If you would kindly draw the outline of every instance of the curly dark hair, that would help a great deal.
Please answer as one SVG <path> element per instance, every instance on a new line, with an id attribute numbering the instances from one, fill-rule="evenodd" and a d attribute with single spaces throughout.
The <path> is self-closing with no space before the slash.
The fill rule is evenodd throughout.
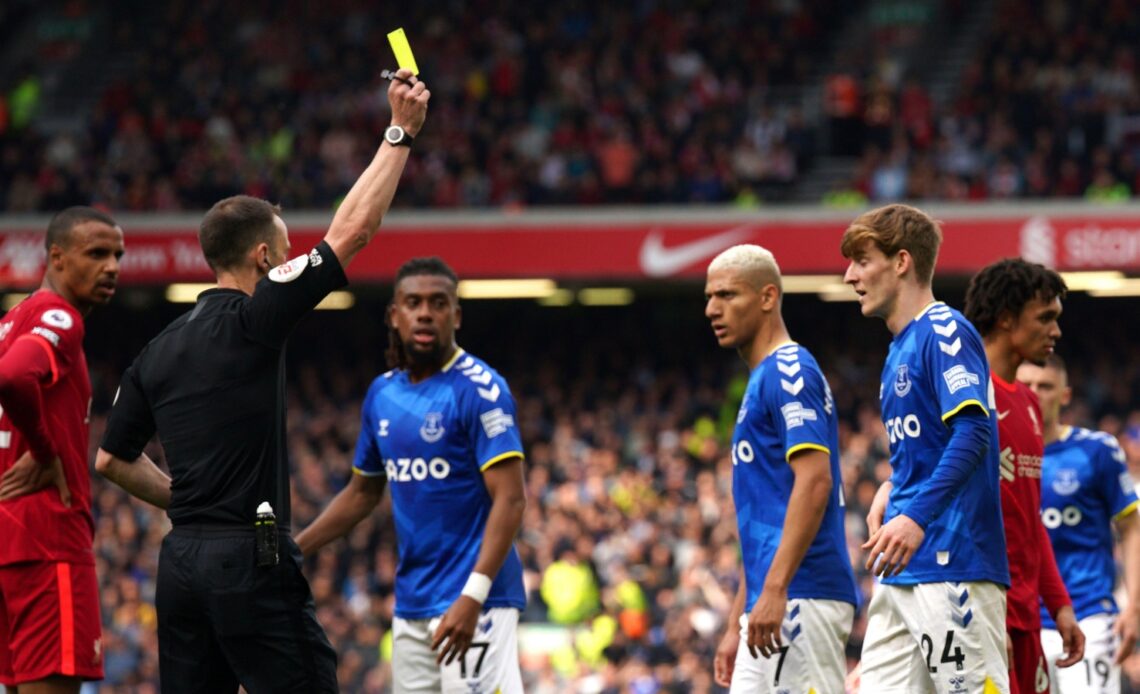
<path id="1" fill-rule="evenodd" d="M 400 281 L 409 276 L 429 275 L 446 277 L 452 281 L 453 285 L 458 285 L 458 278 L 455 272 L 447 263 L 437 256 L 411 258 L 398 268 L 395 278 L 395 285 L 399 285 Z M 388 326 L 389 336 L 385 357 L 388 367 L 394 369 L 403 369 L 408 367 L 409 363 L 399 334 L 389 317 L 391 304 L 385 314 L 385 321 Z"/>
<path id="2" fill-rule="evenodd" d="M 1050 302 L 1057 298 L 1064 299 L 1067 293 L 1067 285 L 1058 273 L 1040 264 L 1028 262 L 1020 258 L 1010 258 L 991 263 L 972 277 L 967 290 L 964 314 L 984 337 L 992 332 L 1003 315 L 1007 313 L 1015 317 L 1019 316 L 1027 303 L 1034 299 Z"/>

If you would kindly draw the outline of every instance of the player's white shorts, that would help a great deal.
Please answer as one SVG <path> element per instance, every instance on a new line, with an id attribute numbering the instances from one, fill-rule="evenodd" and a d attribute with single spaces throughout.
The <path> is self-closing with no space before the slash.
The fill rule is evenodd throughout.
<path id="1" fill-rule="evenodd" d="M 991 582 L 941 582 L 905 586 L 877 584 L 868 609 L 868 620 L 861 660 L 861 691 L 879 694 L 1008 694 L 1010 688 L 1005 643 L 1006 594 L 1004 588 Z"/>
<path id="2" fill-rule="evenodd" d="M 1058 631 L 1050 629 L 1042 629 L 1041 636 L 1043 651 L 1048 664 L 1051 690 L 1054 694 L 1119 694 L 1121 690 L 1121 669 L 1113 663 L 1119 643 L 1113 631 L 1116 616 L 1102 613 L 1079 620 L 1079 625 L 1086 638 L 1084 660 L 1068 668 L 1056 668 L 1055 661 L 1063 655 L 1063 641 Z"/>
<path id="3" fill-rule="evenodd" d="M 781 634 L 782 646 L 779 653 L 767 658 L 760 656 L 753 658 L 747 646 L 748 614 L 741 615 L 741 641 L 736 658 L 731 683 L 730 694 L 782 693 L 803 694 L 813 691 L 817 694 L 843 694 L 846 671 L 845 648 L 854 618 L 854 606 L 849 603 L 831 600 L 793 599 L 788 601 Z"/>
<path id="4" fill-rule="evenodd" d="M 453 660 L 450 665 L 436 665 L 436 653 L 431 650 L 432 636 L 442 618 L 407 620 L 396 617 L 393 624 L 393 694 L 429 693 L 458 694 L 523 694 L 517 640 L 518 610 L 513 608 L 491 608 L 481 613 L 473 641 L 464 658 Z"/>

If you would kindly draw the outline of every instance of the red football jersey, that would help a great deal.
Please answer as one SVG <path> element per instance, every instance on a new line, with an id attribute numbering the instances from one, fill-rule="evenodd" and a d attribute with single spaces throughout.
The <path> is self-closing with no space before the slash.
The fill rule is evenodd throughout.
<path id="1" fill-rule="evenodd" d="M 1040 516 L 1040 482 L 1044 446 L 1040 409 L 1036 396 L 1024 384 L 1007 382 L 992 373 L 998 422 L 1001 469 L 1001 499 L 1012 588 L 1007 592 L 1007 628 L 1029 631 L 1040 630 L 1039 597 L 1043 599 L 1051 615 L 1070 601 L 1058 572 L 1050 543 Z"/>
<path id="2" fill-rule="evenodd" d="M 41 384 L 43 415 L 48 434 L 62 462 L 72 499 L 70 508 L 65 508 L 54 485 L 30 494 L 0 503 L 0 524 L 4 537 L 0 544 L 0 565 L 29 561 L 66 561 L 74 563 L 93 563 L 93 523 L 88 462 L 89 422 L 91 387 L 83 346 L 85 328 L 82 317 L 75 308 L 53 291 L 41 289 L 19 304 L 0 320 L 0 360 L 20 341 L 31 340 L 44 350 L 51 364 L 50 381 Z M 0 474 L 8 470 L 29 448 L 26 438 L 14 426 L 8 412 L 0 413 Z"/>

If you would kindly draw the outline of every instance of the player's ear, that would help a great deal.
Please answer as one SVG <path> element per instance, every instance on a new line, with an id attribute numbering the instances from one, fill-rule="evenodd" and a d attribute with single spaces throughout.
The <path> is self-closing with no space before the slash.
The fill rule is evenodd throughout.
<path id="1" fill-rule="evenodd" d="M 1063 408 L 1069 406 L 1072 400 L 1072 387 L 1066 386 L 1061 390 L 1060 402 Z"/>
<path id="2" fill-rule="evenodd" d="M 761 305 L 763 310 L 768 311 L 774 310 L 779 306 L 780 292 L 779 288 L 772 282 L 763 286 L 760 291 L 761 297 Z"/>
<path id="3" fill-rule="evenodd" d="M 63 261 L 63 256 L 66 250 L 59 245 L 54 243 L 53 243 L 48 251 L 47 258 L 49 264 L 54 270 L 58 271 L 62 269 Z"/>
<path id="4" fill-rule="evenodd" d="M 893 259 L 897 275 L 900 277 L 913 270 L 913 258 L 907 249 L 900 249 L 895 255 Z"/>
<path id="5" fill-rule="evenodd" d="M 455 312 L 455 322 L 454 327 L 456 331 L 461 327 L 462 319 L 462 308 L 459 304 L 457 299 L 456 301 Z"/>
<path id="6" fill-rule="evenodd" d="M 1010 331 L 1014 327 L 1015 317 L 1010 311 L 1002 311 L 999 315 L 995 327 L 1000 330 L 1005 331 Z"/>

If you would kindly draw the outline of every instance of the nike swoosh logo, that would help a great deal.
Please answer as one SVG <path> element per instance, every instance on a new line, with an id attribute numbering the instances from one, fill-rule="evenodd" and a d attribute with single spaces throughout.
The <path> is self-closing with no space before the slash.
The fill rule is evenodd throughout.
<path id="1" fill-rule="evenodd" d="M 663 232 L 659 229 L 650 230 L 639 251 L 639 260 L 642 270 L 650 277 L 663 277 L 671 275 L 699 261 L 712 256 L 732 245 L 743 242 L 751 236 L 751 225 L 744 225 L 707 237 L 668 248 L 663 244 Z"/>
<path id="2" fill-rule="evenodd" d="M 1010 411 L 1004 411 L 1006 412 L 998 411 L 997 416 L 998 420 L 1000 421 L 1004 419 L 1005 417 L 1009 415 Z"/>

